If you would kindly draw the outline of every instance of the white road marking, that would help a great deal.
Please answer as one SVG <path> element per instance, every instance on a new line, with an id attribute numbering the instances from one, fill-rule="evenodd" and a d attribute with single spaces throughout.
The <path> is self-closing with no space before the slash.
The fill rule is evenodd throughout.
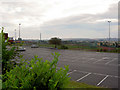
<path id="1" fill-rule="evenodd" d="M 96 75 L 107 76 L 104 74 L 96 73 L 92 73 Z"/>
<path id="2" fill-rule="evenodd" d="M 109 77 L 120 78 L 119 76 L 115 76 L 109 75 Z"/>
<path id="3" fill-rule="evenodd" d="M 117 67 L 120 65 L 118 64 L 108 64 L 106 65 Z"/>
<path id="4" fill-rule="evenodd" d="M 109 59 L 109 57 L 104 57 L 101 59 Z"/>
<path id="5" fill-rule="evenodd" d="M 61 60 L 64 61 L 68 61 L 65 59 Z"/>
<path id="6" fill-rule="evenodd" d="M 85 57 L 82 57 L 82 59 L 85 59 Z"/>
<path id="7" fill-rule="evenodd" d="M 88 74 L 84 76 L 77 80 L 75 81 L 79 81 L 91 74 L 92 73 L 88 73 Z"/>
<path id="8" fill-rule="evenodd" d="M 91 58 L 88 60 L 82 62 L 85 63 L 95 59 L 96 58 Z"/>
<path id="9" fill-rule="evenodd" d="M 93 73 L 91 72 L 79 71 L 77 69 L 77 72 L 88 73 Z"/>
<path id="10" fill-rule="evenodd" d="M 96 63 L 103 60 L 104 59 L 100 59 L 94 62 L 92 63 Z"/>
<path id="11" fill-rule="evenodd" d="M 67 75 L 72 73 L 78 70 L 74 70 L 71 72 L 67 73 Z"/>
<path id="12" fill-rule="evenodd" d="M 97 75 L 106 76 L 107 74 L 96 73 L 83 71 L 75 70 L 78 72 L 85 73 L 89 73 Z M 119 76 L 109 75 L 111 77 L 120 78 Z"/>
<path id="13" fill-rule="evenodd" d="M 106 79 L 107 79 L 109 75 L 108 75 L 100 81 L 97 85 L 98 86 Z"/>
<path id="14" fill-rule="evenodd" d="M 106 76 L 106 74 L 94 73 L 93 74 L 97 75 Z M 119 76 L 108 75 L 110 76 L 108 77 L 120 78 Z"/>
<path id="15" fill-rule="evenodd" d="M 120 64 L 117 65 L 120 66 Z"/>
<path id="16" fill-rule="evenodd" d="M 90 58 L 90 60 L 96 59 L 94 58 Z"/>
<path id="17" fill-rule="evenodd" d="M 115 59 L 112 60 L 108 62 L 104 64 L 106 64 L 106 65 L 110 63 L 111 62 L 115 61 Z"/>
<path id="18" fill-rule="evenodd" d="M 114 58 L 114 60 L 117 60 L 119 58 Z"/>

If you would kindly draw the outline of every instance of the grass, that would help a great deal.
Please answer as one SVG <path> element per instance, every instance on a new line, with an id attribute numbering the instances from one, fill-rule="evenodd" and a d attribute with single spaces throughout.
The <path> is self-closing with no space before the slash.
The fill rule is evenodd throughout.
<path id="1" fill-rule="evenodd" d="M 92 51 L 101 52 L 105 52 L 116 53 L 120 53 L 120 48 L 115 48 L 115 49 L 110 51 L 102 49 L 101 51 L 101 48 L 97 47 L 89 46 L 85 45 L 87 46 L 74 45 L 66 44 L 65 46 L 69 47 L 68 48 L 68 50 L 79 50 Z M 46 44 L 41 44 L 38 46 L 43 47 L 50 47 L 54 48 L 54 45 Z M 61 45 L 58 45 L 57 48 L 60 49 L 61 49 Z"/>
<path id="2" fill-rule="evenodd" d="M 38 46 L 43 47 L 53 47 L 54 48 L 56 46 L 49 44 L 41 44 Z"/>
<path id="3" fill-rule="evenodd" d="M 0 78 L 0 90 L 2 89 L 2 80 Z"/>
<path id="4" fill-rule="evenodd" d="M 77 48 L 82 49 L 90 49 L 92 48 L 85 46 L 87 47 L 83 46 L 85 47 L 76 45 L 72 45 L 66 44 L 68 45 L 64 45 L 66 46 L 70 49 L 79 49 Z M 53 47 L 54 49 L 55 45 L 47 44 L 41 44 L 38 46 L 43 47 Z M 59 45 L 57 47 L 59 50 L 61 46 Z"/>
<path id="5" fill-rule="evenodd" d="M 81 90 L 94 90 L 92 89 L 97 90 L 112 90 L 108 88 L 99 87 L 86 84 L 73 81 L 70 81 L 69 85 L 65 88 L 79 88 L 80 89 L 81 87 Z"/>
<path id="6" fill-rule="evenodd" d="M 95 50 L 98 48 L 96 47 L 85 46 L 73 45 L 66 45 L 69 49 L 73 49 L 80 50 L 91 50 L 89 49 Z"/>

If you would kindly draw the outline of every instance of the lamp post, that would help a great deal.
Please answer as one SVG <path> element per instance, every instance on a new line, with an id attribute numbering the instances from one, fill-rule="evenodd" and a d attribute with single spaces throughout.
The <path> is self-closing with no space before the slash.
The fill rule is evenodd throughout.
<path id="1" fill-rule="evenodd" d="M 20 38 L 20 26 L 21 24 L 19 22 L 19 40 Z"/>
<path id="2" fill-rule="evenodd" d="M 16 28 L 15 30 L 15 43 L 16 41 Z"/>
<path id="3" fill-rule="evenodd" d="M 109 25 L 109 48 L 110 46 L 110 25 L 111 21 L 108 21 Z M 109 49 L 110 51 L 110 48 Z"/>
<path id="4" fill-rule="evenodd" d="M 40 34 L 40 43 L 41 41 L 41 32 Z"/>

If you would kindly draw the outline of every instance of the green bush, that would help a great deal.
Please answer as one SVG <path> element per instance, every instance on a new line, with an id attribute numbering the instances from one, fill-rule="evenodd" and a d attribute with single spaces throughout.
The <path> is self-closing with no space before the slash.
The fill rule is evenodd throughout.
<path id="1" fill-rule="evenodd" d="M 61 45 L 61 49 L 68 49 L 68 47 L 64 45 Z"/>
<path id="2" fill-rule="evenodd" d="M 3 31 L 4 29 L 2 26 L 1 36 L 2 34 L 2 74 L 3 74 L 7 71 L 5 70 L 9 70 L 14 67 L 13 66 L 11 63 L 11 59 L 14 59 L 16 57 L 14 56 L 20 55 L 14 50 L 17 48 L 10 46 L 8 47 L 10 47 L 8 51 L 7 47 L 9 44 L 8 39 L 9 41 L 9 37 L 6 42 L 5 40 L 4 33 Z"/>
<path id="3" fill-rule="evenodd" d="M 23 63 L 24 64 L 19 66 L 15 65 L 17 66 L 15 67 L 4 75 L 3 76 L 3 80 L 4 80 L 3 84 L 3 88 L 8 88 L 6 89 L 11 88 L 44 88 L 51 89 L 55 88 L 53 89 L 63 88 L 67 85 L 69 84 L 70 77 L 68 77 L 67 73 L 69 69 L 68 66 L 65 66 L 65 69 L 61 68 L 57 70 L 57 66 L 58 58 L 60 54 L 56 53 L 51 55 L 55 56 L 53 57 L 55 58 L 51 61 L 53 62 L 47 61 L 49 60 L 43 61 L 42 58 L 38 58 L 36 55 L 31 61 L 26 61 L 22 59 Z"/>

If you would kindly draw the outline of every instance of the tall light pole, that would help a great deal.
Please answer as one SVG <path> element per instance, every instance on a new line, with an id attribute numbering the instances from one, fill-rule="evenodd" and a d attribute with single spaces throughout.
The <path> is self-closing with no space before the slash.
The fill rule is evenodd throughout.
<path id="1" fill-rule="evenodd" d="M 16 40 L 16 28 L 15 30 L 15 42 Z"/>
<path id="2" fill-rule="evenodd" d="M 109 25 L 109 48 L 110 46 L 110 25 L 111 21 L 108 21 Z"/>
<path id="3" fill-rule="evenodd" d="M 40 34 L 40 42 L 41 40 L 41 32 Z"/>
<path id="4" fill-rule="evenodd" d="M 40 43 L 41 41 L 41 32 L 40 34 Z"/>
<path id="5" fill-rule="evenodd" d="M 20 26 L 21 24 L 19 22 L 19 40 L 20 38 Z"/>

